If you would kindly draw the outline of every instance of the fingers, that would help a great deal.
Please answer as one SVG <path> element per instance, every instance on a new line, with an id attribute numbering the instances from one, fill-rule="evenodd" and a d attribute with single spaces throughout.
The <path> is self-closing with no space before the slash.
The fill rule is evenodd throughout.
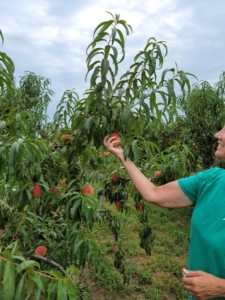
<path id="1" fill-rule="evenodd" d="M 104 145 L 108 148 L 113 140 L 113 138 L 109 138 L 105 137 L 103 141 Z"/>
<path id="2" fill-rule="evenodd" d="M 103 143 L 107 148 L 107 142 L 108 138 L 106 136 L 103 141 Z"/>
<path id="3" fill-rule="evenodd" d="M 116 137 L 111 137 L 109 138 L 105 137 L 103 141 L 103 142 L 106 147 L 106 148 L 111 149 L 109 148 L 113 149 L 114 147 L 114 143 L 116 143 L 115 138 Z"/>

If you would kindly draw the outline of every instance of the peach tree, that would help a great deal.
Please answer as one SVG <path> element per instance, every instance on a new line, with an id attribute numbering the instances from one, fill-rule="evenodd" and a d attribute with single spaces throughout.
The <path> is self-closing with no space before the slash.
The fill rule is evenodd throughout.
<path id="1" fill-rule="evenodd" d="M 70 129 L 73 135 L 74 143 L 73 153 L 80 153 L 84 162 L 99 164 L 101 160 L 98 155 L 103 152 L 102 145 L 103 138 L 116 132 L 120 135 L 125 157 L 129 157 L 140 164 L 148 177 L 152 177 L 156 169 L 146 168 L 145 161 L 153 159 L 160 151 L 156 144 L 147 138 L 152 131 L 159 132 L 161 122 L 169 122 L 172 114 L 176 107 L 175 84 L 179 86 L 184 93 L 190 91 L 190 85 L 187 75 L 191 75 L 178 69 L 178 67 L 162 70 L 164 59 L 167 54 L 167 48 L 165 42 L 161 41 L 157 42 L 155 38 L 148 39 L 145 47 L 135 57 L 128 71 L 117 79 L 119 66 L 123 61 L 125 56 L 125 40 L 124 33 L 129 35 L 133 28 L 117 15 L 113 16 L 110 12 L 112 19 L 101 23 L 94 29 L 93 40 L 87 48 L 87 68 L 86 81 L 89 77 L 90 87 L 84 93 L 83 98 L 79 98 L 75 91 L 67 91 L 57 109 L 54 119 L 54 123 L 61 128 Z M 98 196 L 116 204 L 120 199 L 122 211 L 127 209 L 130 182 L 125 174 L 119 175 L 117 181 L 113 183 L 109 174 L 115 171 L 115 163 L 107 164 L 107 175 L 103 174 L 104 179 L 98 173 L 99 181 L 105 184 L 98 192 Z M 187 148 L 177 145 L 161 156 L 160 164 L 169 165 L 170 172 L 179 176 L 185 174 L 186 158 L 191 154 Z M 143 230 L 140 234 L 141 240 L 140 244 L 150 255 L 152 245 L 153 235 L 149 223 L 147 210 L 141 215 L 140 219 L 143 224 Z M 136 191 L 135 206 L 144 201 Z M 118 241 L 118 232 L 113 225 L 116 243 Z M 157 83 L 157 73 L 161 70 L 160 79 Z M 115 263 L 124 272 L 123 264 Z"/>
<path id="2" fill-rule="evenodd" d="M 124 275 L 124 282 L 128 282 L 120 233 L 121 223 L 119 218 L 115 217 L 110 210 L 104 208 L 104 200 L 115 204 L 119 202 L 122 214 L 129 210 L 128 198 L 132 196 L 136 208 L 140 211 L 139 218 L 142 228 L 140 232 L 140 246 L 144 248 L 147 254 L 151 254 L 154 235 L 151 229 L 147 206 L 115 159 L 110 157 L 106 164 L 100 156 L 104 150 L 102 146 L 103 138 L 114 133 L 119 133 L 121 144 L 124 148 L 124 156 L 133 159 L 148 177 L 152 178 L 155 170 L 147 164 L 160 154 L 157 144 L 148 139 L 149 133 L 153 131 L 157 133 L 162 122 L 169 122 L 176 105 L 175 85 L 179 86 L 183 92 L 190 91 L 189 74 L 179 69 L 177 65 L 173 68 L 162 70 L 167 48 L 165 41 L 158 41 L 153 37 L 149 38 L 143 50 L 136 54 L 128 70 L 118 78 L 119 65 L 125 60 L 125 36 L 131 33 L 132 27 L 118 15 L 109 13 L 111 19 L 101 23 L 95 28 L 92 41 L 87 48 L 87 69 L 86 80 L 91 84 L 80 98 L 75 90 L 65 91 L 61 100 L 57 107 L 52 124 L 46 122 L 46 109 L 53 92 L 49 88 L 50 81 L 29 72 L 21 79 L 19 88 L 15 87 L 13 76 L 14 64 L 7 55 L 0 51 L 1 121 L 1 145 L 0 149 L 1 173 L 0 189 L 1 193 L 0 212 L 2 233 L 1 238 L 0 274 L 1 280 L 0 291 L 5 300 L 29 298 L 39 299 L 44 295 L 49 299 L 90 299 L 87 288 L 80 279 L 80 275 L 86 266 L 94 268 L 96 272 L 104 272 L 104 256 L 92 233 L 95 222 L 108 221 L 120 250 L 115 252 L 114 266 Z M 180 149 L 171 149 L 163 162 L 171 161 L 181 166 L 189 153 Z M 40 246 L 48 250 L 40 255 L 36 249 Z"/>

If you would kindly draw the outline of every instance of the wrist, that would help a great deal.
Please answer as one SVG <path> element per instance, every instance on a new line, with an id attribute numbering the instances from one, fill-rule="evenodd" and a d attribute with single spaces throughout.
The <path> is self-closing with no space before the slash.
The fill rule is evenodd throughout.
<path id="1" fill-rule="evenodd" d="M 128 156 L 125 160 L 124 155 L 122 152 L 122 155 L 119 157 L 118 157 L 123 165 L 124 164 L 129 160 Z"/>

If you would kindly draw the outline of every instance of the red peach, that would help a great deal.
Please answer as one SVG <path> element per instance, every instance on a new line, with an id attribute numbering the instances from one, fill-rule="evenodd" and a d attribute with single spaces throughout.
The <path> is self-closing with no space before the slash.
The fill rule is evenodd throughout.
<path id="1" fill-rule="evenodd" d="M 110 136 L 114 138 L 113 145 L 115 147 L 119 146 L 120 144 L 120 136 L 116 133 L 114 133 Z"/>
<path id="2" fill-rule="evenodd" d="M 83 194 L 87 194 L 92 195 L 94 191 L 92 186 L 91 185 L 87 185 L 89 186 L 84 187 L 82 191 Z"/>
<path id="3" fill-rule="evenodd" d="M 118 201 L 117 203 L 116 201 L 116 206 L 117 210 L 121 210 L 122 205 L 120 201 Z"/>
<path id="4" fill-rule="evenodd" d="M 117 181 L 118 179 L 117 174 L 113 174 L 111 178 L 113 181 Z"/>
<path id="5" fill-rule="evenodd" d="M 33 192 L 34 197 L 38 197 L 42 196 L 42 191 L 40 186 L 37 182 L 34 187 Z"/>
<path id="6" fill-rule="evenodd" d="M 143 211 L 144 207 L 143 204 L 139 203 L 136 205 L 136 210 L 139 211 Z"/>
<path id="7" fill-rule="evenodd" d="M 58 195 L 60 193 L 59 188 L 58 186 L 52 186 L 51 189 L 51 193 L 55 195 Z"/>
<path id="8" fill-rule="evenodd" d="M 42 245 L 38 246 L 35 250 L 35 254 L 39 256 L 45 256 L 47 252 L 47 248 L 45 246 Z"/>

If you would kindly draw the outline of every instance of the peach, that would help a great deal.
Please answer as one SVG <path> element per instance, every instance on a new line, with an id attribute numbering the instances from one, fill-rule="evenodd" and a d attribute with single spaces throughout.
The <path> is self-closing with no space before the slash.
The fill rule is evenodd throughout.
<path id="1" fill-rule="evenodd" d="M 120 136 L 116 133 L 114 133 L 110 136 L 114 138 L 113 145 L 113 147 L 116 147 L 120 145 Z"/>
<path id="2" fill-rule="evenodd" d="M 34 187 L 33 192 L 34 197 L 38 197 L 42 196 L 42 191 L 40 186 L 37 182 Z"/>
<path id="3" fill-rule="evenodd" d="M 91 185 L 87 185 L 89 186 L 84 187 L 82 191 L 83 194 L 87 194 L 92 195 L 94 191 L 92 186 Z"/>
<path id="4" fill-rule="evenodd" d="M 72 136 L 71 134 L 65 133 L 63 135 L 62 133 L 61 139 L 64 143 L 64 145 L 68 145 L 71 144 Z"/>
<path id="5" fill-rule="evenodd" d="M 136 210 L 139 211 L 143 211 L 144 207 L 143 204 L 139 203 L 136 205 Z"/>
<path id="6" fill-rule="evenodd" d="M 118 178 L 117 174 L 113 174 L 111 178 L 113 181 L 117 181 L 118 179 Z"/>
<path id="7" fill-rule="evenodd" d="M 117 203 L 116 201 L 116 206 L 117 210 L 121 210 L 122 205 L 120 201 L 118 201 Z"/>
<path id="8" fill-rule="evenodd" d="M 39 256 L 45 256 L 47 252 L 47 248 L 45 246 L 42 245 L 38 246 L 35 250 L 35 254 Z"/>
<path id="9" fill-rule="evenodd" d="M 68 186 L 67 185 L 67 179 L 65 178 L 64 177 L 61 181 L 61 185 L 64 187 Z"/>
<path id="10" fill-rule="evenodd" d="M 58 186 L 52 186 L 51 189 L 51 193 L 55 195 L 58 195 L 60 193 L 59 188 Z"/>

